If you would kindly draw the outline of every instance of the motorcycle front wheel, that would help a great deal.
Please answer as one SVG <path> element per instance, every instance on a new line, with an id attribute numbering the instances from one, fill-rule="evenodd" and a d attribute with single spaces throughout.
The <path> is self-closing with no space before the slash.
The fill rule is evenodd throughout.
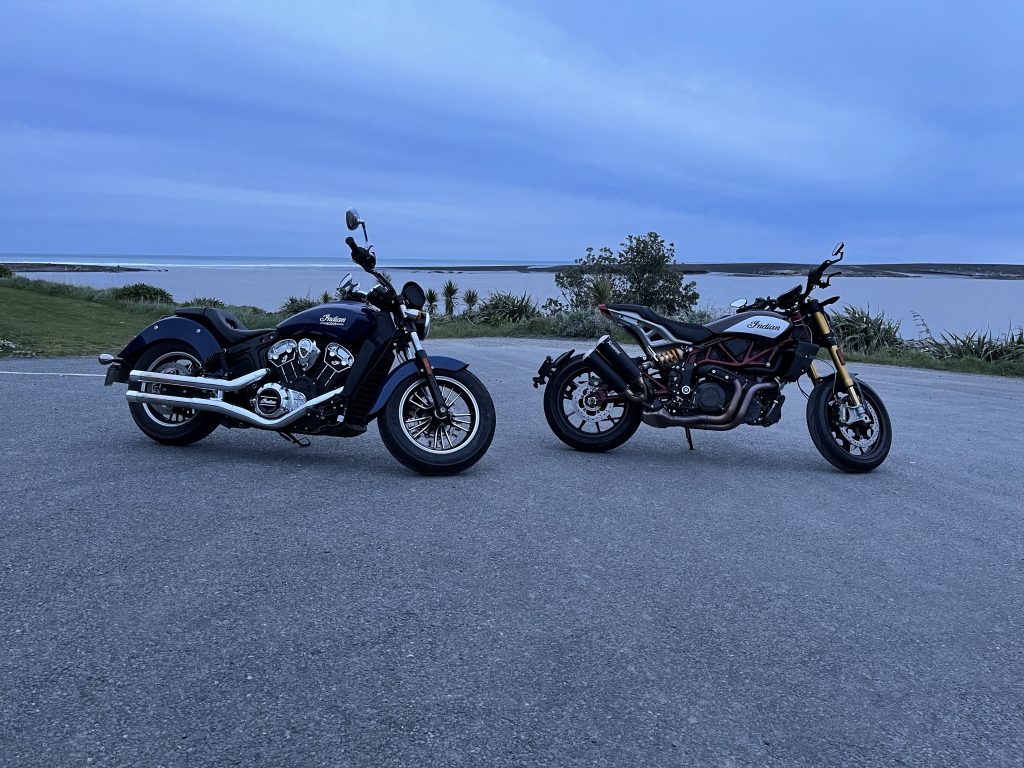
<path id="1" fill-rule="evenodd" d="M 852 422 L 848 395 L 837 383 L 834 375 L 819 380 L 807 401 L 807 422 L 810 435 L 815 446 L 824 458 L 839 469 L 851 473 L 863 473 L 871 471 L 884 462 L 891 448 L 892 430 L 890 418 L 882 400 L 872 388 L 862 382 L 856 381 L 858 395 L 865 407 L 867 421 Z"/>
<path id="2" fill-rule="evenodd" d="M 427 381 L 417 375 L 398 387 L 388 400 L 378 418 L 378 428 L 385 447 L 402 464 L 424 475 L 454 475 L 474 465 L 487 451 L 493 438 L 496 418 L 492 399 L 483 384 L 468 370 L 455 371 L 437 371 L 435 377 L 447 410 L 446 417 L 440 418 L 436 415 Z"/>
<path id="3" fill-rule="evenodd" d="M 641 422 L 642 405 L 623 399 L 610 399 L 608 390 L 596 373 L 590 371 L 581 355 L 575 355 L 559 368 L 547 383 L 544 395 L 544 410 L 547 421 L 554 434 L 566 444 L 577 450 L 587 452 L 604 452 L 620 446 L 634 434 Z"/>

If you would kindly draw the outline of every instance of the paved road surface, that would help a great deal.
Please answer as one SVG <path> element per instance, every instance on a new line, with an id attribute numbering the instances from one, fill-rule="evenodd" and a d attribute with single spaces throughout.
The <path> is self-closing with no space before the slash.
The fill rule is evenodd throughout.
<path id="1" fill-rule="evenodd" d="M 305 451 L 267 433 L 222 430 L 190 449 L 165 448 L 148 441 L 130 422 L 120 386 L 104 390 L 98 377 L 10 374 L 99 372 L 86 360 L 0 360 L 0 379 L 0 766 L 576 766 L 1003 766 L 1024 764 L 1024 514 L 1022 500 L 1024 381 L 856 366 L 888 402 L 897 433 L 889 462 L 871 476 L 844 476 L 817 455 L 805 431 L 802 398 L 794 391 L 777 427 L 696 435 L 697 452 L 685 451 L 682 431 L 642 429 L 628 445 L 604 457 L 573 453 L 551 436 L 528 378 L 556 342 L 449 341 L 430 348 L 467 358 L 494 394 L 500 425 L 491 451 L 474 470 L 454 479 L 418 478 L 390 459 L 374 430 L 356 440 L 319 439 Z"/>

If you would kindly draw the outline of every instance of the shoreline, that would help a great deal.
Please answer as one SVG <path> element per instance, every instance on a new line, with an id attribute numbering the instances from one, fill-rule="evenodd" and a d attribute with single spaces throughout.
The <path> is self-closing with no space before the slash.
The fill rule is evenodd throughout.
<path id="1" fill-rule="evenodd" d="M 882 263 L 878 264 L 840 264 L 838 270 L 846 277 L 880 277 L 901 278 L 924 277 L 948 277 L 995 280 L 1024 280 L 1024 264 L 904 263 Z M 686 275 L 694 276 L 716 274 L 735 276 L 805 276 L 813 264 L 774 262 L 717 262 L 713 263 L 685 263 L 676 266 Z M 178 267 L 140 266 L 128 266 L 108 264 L 88 264 L 61 262 L 6 262 L 0 261 L 0 265 L 21 273 L 77 273 L 168 272 Z M 571 268 L 572 264 L 554 265 L 419 265 L 383 266 L 386 271 L 411 271 L 451 274 L 479 272 L 508 272 L 524 274 L 554 273 Z M 318 268 L 322 265 L 304 264 L 280 264 L 261 266 L 241 264 L 212 264 L 208 265 L 182 265 L 181 268 L 288 269 Z"/>

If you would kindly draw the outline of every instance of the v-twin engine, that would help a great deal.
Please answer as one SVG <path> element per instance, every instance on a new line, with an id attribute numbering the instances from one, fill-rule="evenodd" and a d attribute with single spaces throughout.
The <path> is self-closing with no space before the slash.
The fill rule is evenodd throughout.
<path id="1" fill-rule="evenodd" d="M 255 411 L 265 418 L 277 418 L 304 406 L 308 400 L 339 386 L 342 382 L 342 375 L 354 364 L 354 355 L 345 347 L 334 342 L 328 343 L 323 353 L 315 341 L 310 338 L 280 340 L 272 345 L 267 352 L 267 361 L 280 378 L 280 382 L 269 382 L 260 387 L 251 403 Z"/>

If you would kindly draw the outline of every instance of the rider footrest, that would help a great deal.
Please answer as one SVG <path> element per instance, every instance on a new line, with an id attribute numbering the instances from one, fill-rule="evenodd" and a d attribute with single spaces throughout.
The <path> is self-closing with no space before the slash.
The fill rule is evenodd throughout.
<path id="1" fill-rule="evenodd" d="M 571 349 L 563 353 L 554 359 L 547 355 L 538 370 L 537 376 L 532 379 L 534 388 L 538 388 L 546 382 L 570 356 L 574 354 L 575 350 Z"/>

